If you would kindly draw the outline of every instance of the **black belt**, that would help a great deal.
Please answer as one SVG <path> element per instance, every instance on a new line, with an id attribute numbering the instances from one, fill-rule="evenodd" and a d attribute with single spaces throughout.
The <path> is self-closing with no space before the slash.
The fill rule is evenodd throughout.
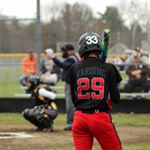
<path id="1" fill-rule="evenodd" d="M 95 109 L 91 110 L 80 110 L 81 112 L 89 114 L 97 113 L 102 112 L 108 112 L 106 113 L 110 112 L 107 110 Z M 77 108 L 77 110 L 78 110 L 78 109 Z"/>

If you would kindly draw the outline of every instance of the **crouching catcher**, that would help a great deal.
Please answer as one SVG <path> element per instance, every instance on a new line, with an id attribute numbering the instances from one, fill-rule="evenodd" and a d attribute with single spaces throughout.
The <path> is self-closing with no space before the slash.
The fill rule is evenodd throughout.
<path id="1" fill-rule="evenodd" d="M 57 116 L 57 106 L 55 102 L 56 94 L 50 90 L 50 88 L 46 85 L 48 84 L 43 84 L 40 80 L 40 78 L 36 76 L 34 76 L 28 80 L 30 93 L 31 93 L 31 99 L 35 101 L 35 106 L 32 108 L 26 108 L 22 113 L 25 119 L 29 121 L 37 127 L 37 130 L 46 131 L 51 132 L 53 129 L 53 124 L 54 120 Z"/>

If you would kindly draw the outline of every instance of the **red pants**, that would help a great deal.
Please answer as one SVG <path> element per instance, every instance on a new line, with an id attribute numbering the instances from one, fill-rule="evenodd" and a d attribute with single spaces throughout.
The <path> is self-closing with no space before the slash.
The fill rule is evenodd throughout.
<path id="1" fill-rule="evenodd" d="M 105 112 L 101 112 L 90 114 L 83 113 L 80 111 L 76 111 L 74 115 L 74 119 L 72 131 L 74 143 L 75 145 L 75 150 L 92 150 L 93 140 L 94 142 L 94 136 L 98 142 L 103 150 L 122 150 L 120 141 L 116 132 L 113 124 L 111 120 L 110 114 Z"/>

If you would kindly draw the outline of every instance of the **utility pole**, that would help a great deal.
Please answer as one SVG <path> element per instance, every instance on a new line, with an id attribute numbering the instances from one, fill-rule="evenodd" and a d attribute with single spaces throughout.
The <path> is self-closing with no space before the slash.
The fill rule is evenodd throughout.
<path id="1" fill-rule="evenodd" d="M 133 23 L 132 36 L 132 49 L 135 49 L 136 45 L 135 44 L 137 31 L 138 23 L 136 19 L 134 23 Z"/>
<path id="2" fill-rule="evenodd" d="M 37 8 L 36 15 L 36 40 L 35 44 L 37 56 L 38 69 L 38 73 L 39 75 L 40 69 L 39 71 L 40 61 L 41 46 L 41 21 L 40 16 L 41 18 L 40 13 L 40 0 L 37 0 L 36 3 L 36 10 Z"/>

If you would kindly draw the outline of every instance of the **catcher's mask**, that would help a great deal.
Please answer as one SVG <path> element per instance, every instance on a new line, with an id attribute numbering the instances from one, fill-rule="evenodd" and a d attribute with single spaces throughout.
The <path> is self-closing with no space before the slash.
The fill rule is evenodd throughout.
<path id="1" fill-rule="evenodd" d="M 34 75 L 30 77 L 29 76 L 27 83 L 28 81 L 28 85 L 33 88 L 35 88 L 38 84 L 39 86 L 40 81 L 40 77 L 35 75 Z"/>

